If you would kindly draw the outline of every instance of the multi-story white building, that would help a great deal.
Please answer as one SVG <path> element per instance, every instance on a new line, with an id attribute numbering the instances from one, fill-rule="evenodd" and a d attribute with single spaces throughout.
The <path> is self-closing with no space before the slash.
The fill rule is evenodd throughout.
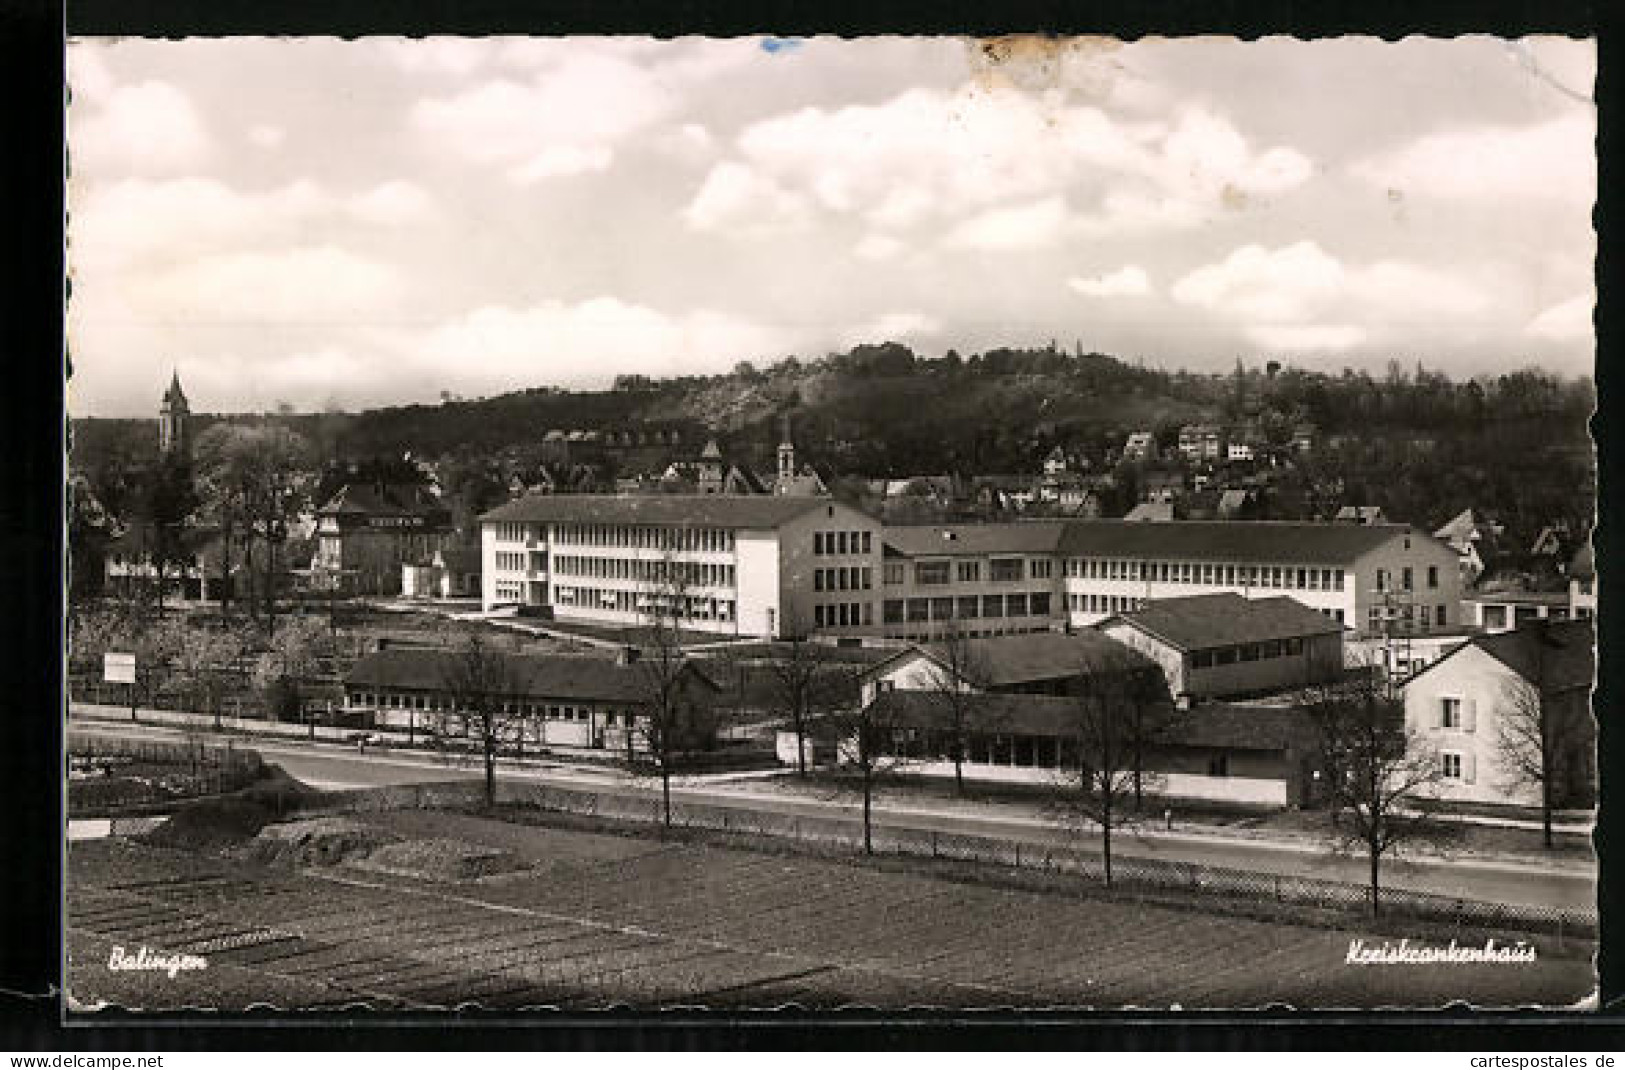
<path id="1" fill-rule="evenodd" d="M 1096 520 L 1067 522 L 1057 549 L 1067 623 L 1083 627 L 1157 599 L 1230 591 L 1251 598 L 1285 594 L 1364 635 L 1399 630 L 1433 631 L 1457 627 L 1461 621 L 1461 585 L 1455 552 L 1440 540 L 1406 525 L 1347 525 L 1289 522 L 1180 521 L 1153 523 Z"/>
<path id="2" fill-rule="evenodd" d="M 1014 523 L 887 527 L 884 532 L 885 551 L 882 578 L 881 633 L 888 637 L 924 642 L 952 628 L 974 637 L 1057 630 L 1064 624 L 1056 553 L 1066 521 L 1031 521 Z"/>
<path id="3" fill-rule="evenodd" d="M 670 598 L 680 587 L 663 578 L 680 568 L 683 627 L 726 635 L 781 636 L 810 631 L 858 635 L 875 630 L 881 593 L 882 528 L 878 521 L 835 501 L 788 496 L 640 496 L 550 495 L 526 497 L 482 516 L 482 601 L 487 609 L 504 603 L 549 608 L 558 619 L 612 625 L 647 623 L 657 599 Z"/>

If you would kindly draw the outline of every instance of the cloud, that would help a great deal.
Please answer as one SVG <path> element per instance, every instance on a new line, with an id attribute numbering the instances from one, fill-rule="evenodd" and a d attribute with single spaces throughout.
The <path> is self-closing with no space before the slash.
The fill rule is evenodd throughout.
<path id="1" fill-rule="evenodd" d="M 335 246 L 313 246 L 266 252 L 234 252 L 201 257 L 169 270 L 135 279 L 125 288 L 136 314 L 191 323 L 319 325 L 335 322 L 365 322 L 397 298 L 401 289 L 396 269 Z"/>
<path id="2" fill-rule="evenodd" d="M 431 36 L 423 39 L 388 38 L 374 42 L 386 59 L 408 73 L 459 77 L 468 75 L 490 62 L 498 54 L 485 39 Z"/>
<path id="3" fill-rule="evenodd" d="M 1143 269 L 1135 265 L 1128 265 L 1114 272 L 1089 278 L 1073 277 L 1067 280 L 1068 287 L 1086 296 L 1097 297 L 1139 296 L 1150 293 L 1151 287 L 1149 278 Z"/>
<path id="4" fill-rule="evenodd" d="M 809 216 L 807 198 L 786 189 L 747 166 L 733 161 L 716 165 L 709 173 L 695 196 L 681 214 L 690 227 L 702 230 L 730 231 L 739 234 L 764 234 L 798 230 L 807 225 Z"/>
<path id="5" fill-rule="evenodd" d="M 1240 319 L 1287 322 L 1308 316 L 1337 294 L 1345 279 L 1342 265 L 1312 242 L 1305 241 L 1274 251 L 1253 244 L 1235 250 L 1222 262 L 1197 269 L 1176 282 L 1170 291 L 1175 301 Z"/>
<path id="6" fill-rule="evenodd" d="M 1522 332 L 1529 336 L 1555 341 L 1572 341 L 1592 338 L 1594 332 L 1593 313 L 1596 301 L 1594 293 L 1584 293 L 1546 309 L 1529 321 Z"/>
<path id="7" fill-rule="evenodd" d="M 103 99 L 114 89 L 115 81 L 104 59 L 99 44 L 85 41 L 70 41 L 66 53 L 67 78 L 75 104 Z"/>
<path id="8" fill-rule="evenodd" d="M 1328 325 L 1272 325 L 1248 327 L 1245 332 L 1247 338 L 1260 347 L 1273 351 L 1341 351 L 1351 349 L 1365 341 L 1367 332 L 1358 326 L 1343 324 Z"/>
<path id="9" fill-rule="evenodd" d="M 909 311 L 885 313 L 846 332 L 842 338 L 841 345 L 849 349 L 862 344 L 878 344 L 888 342 L 900 342 L 923 335 L 934 335 L 942 330 L 941 321 L 922 313 Z"/>
<path id="10" fill-rule="evenodd" d="M 903 252 L 907 247 L 906 243 L 890 235 L 878 234 L 869 234 L 859 241 L 853 249 L 853 254 L 865 260 L 881 261 L 891 259 Z"/>
<path id="11" fill-rule="evenodd" d="M 332 198 L 314 182 L 301 181 L 268 190 L 245 194 L 213 178 L 156 179 L 132 178 L 93 188 L 78 197 L 70 189 L 70 260 L 90 264 L 107 264 L 119 268 L 150 258 L 173 260 L 226 248 L 285 238 L 333 208 Z"/>
<path id="12" fill-rule="evenodd" d="M 855 105 L 829 110 L 813 106 L 750 123 L 739 133 L 729 165 L 749 170 L 757 179 L 756 188 L 798 194 L 822 213 L 859 216 L 873 226 L 896 229 L 957 220 L 968 247 L 1017 247 L 1033 243 L 1039 231 L 1022 228 L 1022 206 L 1038 218 L 1055 210 L 1054 198 L 1074 206 L 1076 227 L 1128 231 L 1148 227 L 1189 226 L 1245 199 L 1275 197 L 1307 181 L 1314 169 L 1306 157 L 1286 145 L 1257 150 L 1224 118 L 1203 108 L 1186 108 L 1175 125 L 1117 120 L 1098 108 L 1072 104 L 1059 92 L 1023 92 L 971 84 L 954 91 L 912 88 L 880 104 Z"/>
<path id="13" fill-rule="evenodd" d="M 433 198 L 422 188 L 410 182 L 398 179 L 381 184 L 351 200 L 349 206 L 352 212 L 364 220 L 381 225 L 398 226 L 424 219 L 434 211 Z"/>
<path id="14" fill-rule="evenodd" d="M 990 251 L 1035 249 L 1053 245 L 1064 238 L 1068 229 L 1069 213 L 1064 199 L 1058 195 L 1028 204 L 994 209 L 973 217 L 954 227 L 944 238 L 945 246 Z"/>
<path id="15" fill-rule="evenodd" d="M 673 104 L 672 97 L 646 68 L 610 55 L 582 51 L 522 82 L 500 77 L 450 95 L 419 100 L 410 113 L 413 125 L 433 145 L 479 164 L 504 168 L 511 179 L 524 182 L 601 170 L 610 164 L 617 143 L 666 116 Z"/>
<path id="16" fill-rule="evenodd" d="M 436 369 L 459 368 L 458 382 L 478 379 L 477 390 L 508 390 L 543 382 L 561 382 L 576 385 L 605 385 L 617 374 L 673 375 L 725 370 L 741 359 L 756 359 L 788 350 L 779 331 L 715 311 L 699 310 L 676 316 L 607 295 L 574 304 L 552 301 L 525 308 L 491 306 L 478 309 L 433 329 L 426 336 L 402 335 L 399 341 L 419 367 Z"/>
<path id="17" fill-rule="evenodd" d="M 259 124 L 252 127 L 248 133 L 249 140 L 255 145 L 263 149 L 272 150 L 279 148 L 284 142 L 286 135 L 285 129 L 279 126 L 268 124 Z"/>
<path id="18" fill-rule="evenodd" d="M 1488 126 L 1429 134 L 1394 150 L 1355 162 L 1349 169 L 1354 176 L 1377 188 L 1413 197 L 1498 206 L 1507 202 L 1535 203 L 1556 202 L 1592 203 L 1596 196 L 1595 115 L 1589 108 L 1544 123 L 1520 127 Z"/>
<path id="19" fill-rule="evenodd" d="M 152 81 L 113 89 L 104 96 L 86 101 L 87 112 L 82 119 L 70 110 L 69 119 L 71 153 L 76 166 L 120 174 L 133 172 L 147 174 L 172 173 L 198 167 L 209 157 L 210 142 L 199 113 L 185 93 L 166 82 Z"/>

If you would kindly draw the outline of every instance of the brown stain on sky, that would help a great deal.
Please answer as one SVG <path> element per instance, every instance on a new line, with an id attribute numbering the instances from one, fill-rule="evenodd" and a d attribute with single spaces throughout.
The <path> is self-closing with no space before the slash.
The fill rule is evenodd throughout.
<path id="1" fill-rule="evenodd" d="M 1025 34 L 965 40 L 973 83 L 983 90 L 1012 89 L 1035 91 L 1058 89 L 1083 89 L 1091 95 L 1105 95 L 1102 91 L 1078 84 L 1077 72 L 1081 68 L 1095 73 L 1111 67 L 1099 61 L 1122 46 L 1122 42 L 1109 37 L 1089 36 L 1057 37 L 1034 34 Z M 1104 90 L 1109 91 L 1110 77 L 1108 73 Z"/>

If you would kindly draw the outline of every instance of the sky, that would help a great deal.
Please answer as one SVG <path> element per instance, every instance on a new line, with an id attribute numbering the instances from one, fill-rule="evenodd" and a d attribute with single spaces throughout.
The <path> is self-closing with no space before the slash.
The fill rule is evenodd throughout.
<path id="1" fill-rule="evenodd" d="M 196 411 L 357 409 L 546 386 L 605 388 L 617 374 L 702 374 L 896 340 L 925 355 L 1055 343 L 1167 367 L 1214 372 L 1270 360 L 1326 371 L 1420 362 L 1460 378 L 1537 364 L 1564 375 L 1589 373 L 1593 359 L 1594 43 L 1564 39 L 1188 39 L 1012 41 L 885 37 L 864 39 L 545 38 L 76 40 L 69 43 L 69 407 L 76 416 L 149 416 L 176 370 Z"/>

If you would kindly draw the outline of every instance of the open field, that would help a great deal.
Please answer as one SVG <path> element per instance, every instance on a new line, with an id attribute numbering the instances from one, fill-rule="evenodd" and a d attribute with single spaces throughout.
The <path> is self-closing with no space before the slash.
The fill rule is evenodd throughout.
<path id="1" fill-rule="evenodd" d="M 1345 962 L 1352 933 L 1215 916 L 1135 903 L 975 885 L 837 861 L 562 829 L 515 826 L 455 813 L 406 811 L 365 816 L 393 835 L 507 847 L 528 867 L 516 873 L 449 884 L 342 868 L 288 871 L 113 839 L 73 844 L 69 857 L 69 993 L 81 1007 L 103 1000 L 154 1010 L 192 1004 L 239 1010 L 256 1003 L 306 1007 L 363 1001 L 381 1010 L 449 1006 L 464 1002 L 507 1008 L 536 1006 L 879 1007 L 1252 1007 L 1276 1004 L 1310 1007 L 1432 1006 L 1459 999 L 1483 1006 L 1572 1003 L 1593 987 L 1589 959 L 1573 952 L 1520 964 L 1361 966 Z M 176 975 L 108 969 L 112 945 L 202 955 L 208 966 Z"/>

